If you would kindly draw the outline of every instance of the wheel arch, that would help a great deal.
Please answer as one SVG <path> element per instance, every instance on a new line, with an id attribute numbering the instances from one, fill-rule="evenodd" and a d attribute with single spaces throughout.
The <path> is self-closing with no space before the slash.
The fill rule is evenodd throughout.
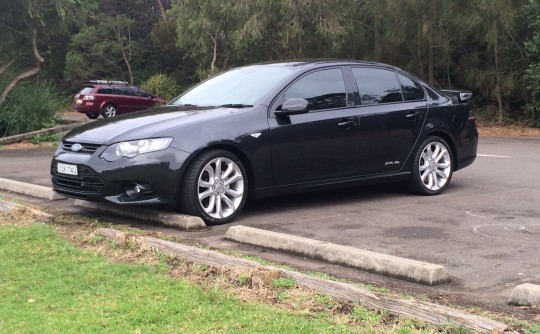
<path id="1" fill-rule="evenodd" d="M 100 114 L 102 110 L 106 105 L 113 105 L 118 111 L 118 108 L 116 104 L 112 101 L 105 101 L 101 103 L 99 108 L 100 110 Z"/>
<path id="2" fill-rule="evenodd" d="M 255 185 L 253 167 L 250 160 L 244 152 L 233 145 L 229 145 L 221 143 L 219 144 L 213 145 L 205 147 L 195 152 L 191 155 L 186 163 L 182 173 L 182 177 L 179 179 L 180 183 L 178 186 L 179 188 L 183 182 L 186 176 L 186 171 L 191 164 L 195 161 L 197 157 L 209 151 L 216 150 L 222 150 L 227 151 L 233 154 L 239 158 L 245 169 L 247 174 L 248 182 L 248 197 L 251 197 L 253 195 L 254 185 Z"/>

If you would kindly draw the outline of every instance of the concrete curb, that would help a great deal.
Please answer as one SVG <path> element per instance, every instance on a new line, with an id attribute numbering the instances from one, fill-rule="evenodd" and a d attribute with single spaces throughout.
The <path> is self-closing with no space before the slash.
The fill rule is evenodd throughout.
<path id="1" fill-rule="evenodd" d="M 331 263 L 359 269 L 383 275 L 399 278 L 413 282 L 433 286 L 451 281 L 450 275 L 443 266 L 359 249 L 333 244 L 326 242 L 298 237 L 249 227 L 243 226 L 231 226 L 224 237 L 233 241 L 267 248 L 280 251 L 284 251 Z"/>
<path id="2" fill-rule="evenodd" d="M 199 217 L 171 213 L 137 208 L 130 206 L 122 206 L 105 203 L 99 203 L 80 200 L 76 200 L 74 205 L 86 208 L 106 213 L 111 213 L 137 219 L 155 222 L 164 226 L 176 228 L 187 231 L 194 231 L 206 229 L 207 227 L 203 220 Z"/>
<path id="3" fill-rule="evenodd" d="M 8 179 L 0 178 L 0 190 L 3 190 L 26 195 L 51 201 L 65 199 L 65 197 L 58 194 L 53 191 L 52 188 L 18 181 Z"/>
<path id="4" fill-rule="evenodd" d="M 540 306 L 540 285 L 536 285 L 527 283 L 516 286 L 515 288 L 514 288 L 508 301 L 508 304 L 522 306 Z"/>

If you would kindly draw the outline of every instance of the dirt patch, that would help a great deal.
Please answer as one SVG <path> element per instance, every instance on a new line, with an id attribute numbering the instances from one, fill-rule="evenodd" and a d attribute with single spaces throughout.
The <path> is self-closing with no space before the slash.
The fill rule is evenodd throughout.
<path id="1" fill-rule="evenodd" d="M 56 142 L 43 142 L 38 144 L 34 144 L 28 141 L 23 141 L 21 142 L 12 144 L 4 145 L 0 147 L 0 150 L 22 150 L 40 148 L 48 148 L 55 147 L 59 144 Z"/>
<path id="2" fill-rule="evenodd" d="M 495 125 L 478 125 L 478 130 L 480 138 L 485 137 L 493 138 L 502 137 L 531 137 L 540 138 L 540 128 L 533 128 L 525 127 L 517 125 L 501 126 Z"/>

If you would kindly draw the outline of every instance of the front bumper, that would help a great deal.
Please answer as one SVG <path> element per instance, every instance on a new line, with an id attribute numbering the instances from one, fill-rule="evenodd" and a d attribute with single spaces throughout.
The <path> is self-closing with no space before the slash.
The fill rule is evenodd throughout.
<path id="1" fill-rule="evenodd" d="M 106 201 L 114 203 L 127 205 L 156 204 L 175 205 L 183 173 L 189 154 L 171 147 L 164 150 L 144 154 L 131 158 L 122 158 L 113 162 L 108 162 L 98 156 L 108 147 L 104 145 L 91 154 L 70 152 L 64 149 L 61 144 L 51 163 L 51 171 L 53 190 L 64 196 L 92 201 Z M 63 174 L 58 172 L 58 163 L 77 165 L 78 175 Z M 138 184 L 143 186 L 144 191 L 137 197 L 131 197 L 126 194 L 126 187 L 133 184 Z"/>

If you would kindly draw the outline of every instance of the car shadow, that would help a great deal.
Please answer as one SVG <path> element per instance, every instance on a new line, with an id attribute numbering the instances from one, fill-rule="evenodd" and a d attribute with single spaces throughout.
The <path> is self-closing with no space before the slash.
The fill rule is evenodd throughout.
<path id="1" fill-rule="evenodd" d="M 337 205 L 345 205 L 356 202 L 373 200 L 379 198 L 389 196 L 399 196 L 411 194 L 403 183 L 389 183 L 376 185 L 320 191 L 275 197 L 248 200 L 244 209 L 243 216 L 256 216 L 259 214 L 275 214 L 280 213 L 286 210 L 299 210 L 308 209 L 314 207 L 331 207 Z"/>

